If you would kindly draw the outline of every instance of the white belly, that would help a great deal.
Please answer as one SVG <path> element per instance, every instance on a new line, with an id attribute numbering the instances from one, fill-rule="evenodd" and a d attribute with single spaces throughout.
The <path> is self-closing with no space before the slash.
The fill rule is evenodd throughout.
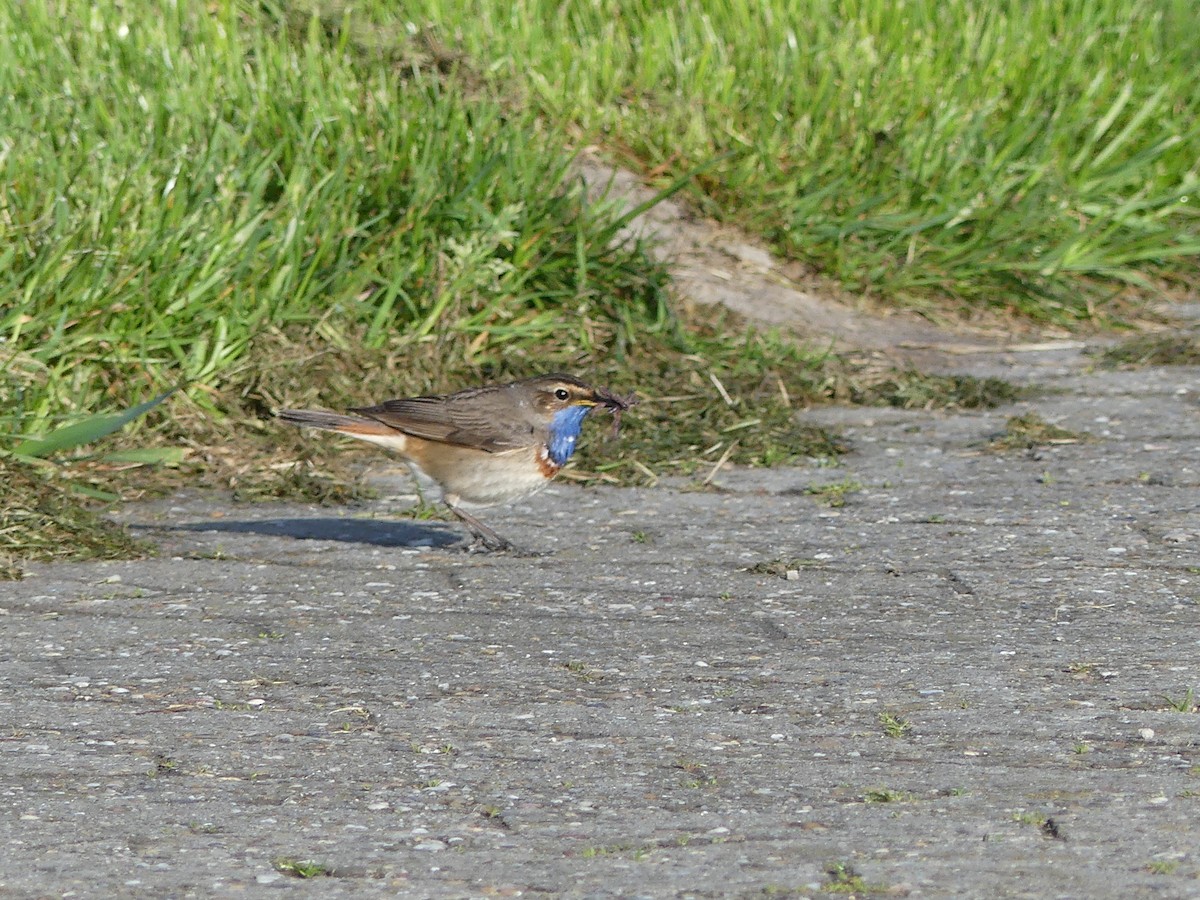
<path id="1" fill-rule="evenodd" d="M 545 487 L 558 469 L 542 454 L 539 461 L 538 449 L 534 447 L 521 448 L 497 453 L 428 441 L 399 433 L 389 434 L 369 434 L 345 432 L 351 436 L 398 452 L 416 473 L 439 487 L 444 499 L 452 505 L 467 509 L 482 508 L 511 502 L 533 494 Z"/>
<path id="2" fill-rule="evenodd" d="M 470 510 L 504 504 L 529 496 L 543 489 L 550 481 L 536 463 L 535 452 L 531 447 L 498 453 L 487 453 L 447 447 L 444 451 L 418 462 L 409 458 L 412 467 L 442 487 L 443 496 L 450 504 Z"/>

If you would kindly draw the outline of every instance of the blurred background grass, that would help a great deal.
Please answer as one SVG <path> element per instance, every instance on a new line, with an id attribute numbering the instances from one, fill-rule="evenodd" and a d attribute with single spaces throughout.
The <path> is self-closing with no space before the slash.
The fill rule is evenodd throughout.
<path id="1" fill-rule="evenodd" d="M 694 196 L 705 211 L 764 235 L 782 254 L 806 260 L 854 290 L 930 311 L 988 305 L 1043 321 L 1068 322 L 1122 313 L 1159 279 L 1196 286 L 1200 99 L 1193 82 L 1200 67 L 1200 7 L 1188 0 L 1101 0 L 1049 4 L 1033 0 L 845 0 L 676 2 L 605 0 L 565 5 L 547 0 L 495 4 L 474 0 L 419 0 L 398 10 L 384 3 L 372 9 L 375 23 L 424 30 L 478 62 L 493 84 L 510 83 L 550 121 L 567 122 L 641 172 L 669 177 L 721 152 L 732 156 L 698 180 Z"/>
<path id="2" fill-rule="evenodd" d="M 647 396 L 621 445 L 583 459 L 586 468 L 623 480 L 694 469 L 723 458 L 762 465 L 836 450 L 836 438 L 796 429 L 794 409 L 825 397 L 916 405 L 989 402 L 1006 388 L 851 365 L 828 352 L 749 332 L 733 318 L 700 320 L 668 305 L 669 276 L 637 242 L 614 243 L 623 212 L 612 202 L 589 200 L 570 162 L 588 144 L 662 188 L 698 169 L 687 195 L 705 213 L 741 226 L 855 291 L 944 318 L 989 308 L 1039 323 L 1096 324 L 1135 320 L 1145 303 L 1196 287 L 1199 140 L 1195 4 L 1173 0 L 1046 4 L 1025 0 L 647 3 L 637 0 L 487 2 L 196 2 L 0 3 L 0 449 L 96 412 L 127 408 L 182 382 L 188 387 L 117 440 L 119 447 L 170 444 L 189 451 L 175 461 L 222 484 L 245 483 L 307 454 L 299 437 L 269 422 L 270 410 L 284 404 L 335 407 L 549 369 L 568 369 Z M 120 482 L 120 466 L 75 470 L 98 482 Z"/>

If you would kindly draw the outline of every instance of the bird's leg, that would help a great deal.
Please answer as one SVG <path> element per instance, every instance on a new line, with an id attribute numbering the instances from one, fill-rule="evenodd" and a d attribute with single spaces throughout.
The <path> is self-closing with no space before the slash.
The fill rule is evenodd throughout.
<path id="1" fill-rule="evenodd" d="M 515 549 L 512 544 L 478 519 L 446 500 L 447 506 L 453 514 L 461 520 L 473 534 L 475 540 L 471 547 L 472 551 L 479 547 L 485 552 L 498 551 L 511 551 Z"/>

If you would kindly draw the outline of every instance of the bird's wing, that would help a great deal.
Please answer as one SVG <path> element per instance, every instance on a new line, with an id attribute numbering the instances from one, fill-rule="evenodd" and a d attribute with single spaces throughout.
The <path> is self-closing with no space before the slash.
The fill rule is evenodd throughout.
<path id="1" fill-rule="evenodd" d="M 432 396 L 390 400 L 376 406 L 352 409 L 354 413 L 369 417 L 399 431 L 419 438 L 492 452 L 508 450 L 528 445 L 534 441 L 535 429 L 520 409 L 512 408 L 505 395 L 495 390 L 476 389 L 447 396 Z"/>

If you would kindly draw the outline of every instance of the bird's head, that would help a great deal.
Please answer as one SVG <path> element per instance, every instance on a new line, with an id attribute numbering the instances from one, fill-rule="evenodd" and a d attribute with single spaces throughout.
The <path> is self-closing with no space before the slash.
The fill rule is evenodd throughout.
<path id="1" fill-rule="evenodd" d="M 616 418 L 636 402 L 634 397 L 622 398 L 605 389 L 594 388 L 574 376 L 563 374 L 554 374 L 531 379 L 524 384 L 532 393 L 532 406 L 547 420 L 549 429 L 548 454 L 555 465 L 563 466 L 572 454 L 585 417 L 595 408 L 600 407 L 611 410 Z"/>
<path id="2" fill-rule="evenodd" d="M 594 388 L 576 377 L 564 374 L 553 374 L 530 379 L 521 385 L 532 392 L 534 408 L 551 420 L 561 413 L 576 408 L 583 409 L 582 416 L 595 407 L 602 407 L 617 414 L 630 408 L 637 400 L 632 396 L 622 398 L 603 388 Z"/>

